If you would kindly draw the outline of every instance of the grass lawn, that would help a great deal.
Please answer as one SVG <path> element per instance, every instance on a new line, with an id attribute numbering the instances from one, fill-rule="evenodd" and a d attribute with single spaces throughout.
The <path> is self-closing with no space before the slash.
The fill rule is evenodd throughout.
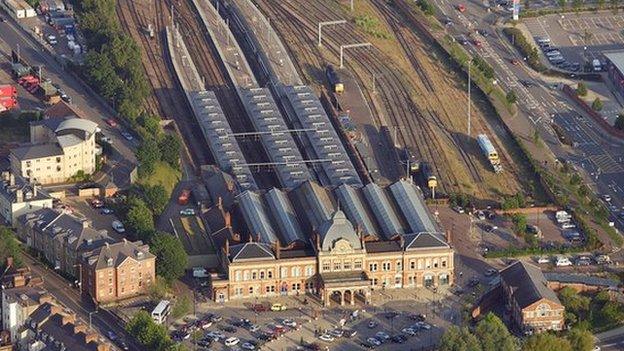
<path id="1" fill-rule="evenodd" d="M 157 162 L 155 168 L 155 172 L 150 176 L 144 179 L 140 179 L 139 182 L 141 184 L 148 185 L 152 186 L 160 184 L 164 187 L 167 194 L 170 197 L 173 190 L 181 178 L 181 172 L 174 169 L 165 162 Z"/>

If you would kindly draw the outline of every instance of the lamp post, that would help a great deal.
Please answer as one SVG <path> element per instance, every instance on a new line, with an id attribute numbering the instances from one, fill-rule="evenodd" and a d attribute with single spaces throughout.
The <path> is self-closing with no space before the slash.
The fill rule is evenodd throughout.
<path id="1" fill-rule="evenodd" d="M 78 264 L 74 264 L 73 267 L 78 267 L 79 269 L 78 274 L 79 272 L 79 276 L 78 283 L 80 295 L 82 295 L 82 264 L 80 263 L 76 263 Z"/>
<path id="2" fill-rule="evenodd" d="M 98 307 L 96 304 L 96 310 L 94 311 L 92 311 L 88 313 L 89 317 L 89 328 L 91 331 L 92 327 L 92 315 L 96 313 L 98 313 Z"/>

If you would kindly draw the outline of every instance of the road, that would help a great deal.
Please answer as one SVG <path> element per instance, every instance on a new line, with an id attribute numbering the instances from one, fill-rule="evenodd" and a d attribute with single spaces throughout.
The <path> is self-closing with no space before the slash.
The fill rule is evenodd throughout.
<path id="1" fill-rule="evenodd" d="M 594 120 L 587 116 L 583 116 L 578 113 L 579 108 L 558 89 L 553 88 L 553 80 L 545 80 L 526 65 L 512 65 L 511 58 L 522 59 L 517 51 L 500 32 L 492 30 L 499 21 L 510 17 L 510 12 L 504 9 L 498 9 L 488 12 L 482 0 L 465 1 L 466 11 L 461 14 L 455 7 L 456 2 L 448 0 L 435 0 L 442 17 L 451 19 L 455 24 L 447 27 L 448 32 L 455 37 L 462 35 L 482 42 L 482 48 L 477 48 L 472 40 L 465 48 L 474 55 L 478 55 L 485 59 L 494 69 L 498 84 L 506 91 L 513 90 L 518 96 L 520 116 L 528 119 L 539 131 L 542 139 L 556 158 L 572 162 L 598 194 L 609 194 L 612 199 L 607 205 L 612 205 L 611 214 L 619 230 L 624 230 L 624 217 L 619 216 L 624 204 L 624 142 L 611 139 L 598 125 Z M 561 144 L 551 126 L 553 122 L 564 129 L 575 143 L 576 148 L 570 148 Z M 476 29 L 488 31 L 486 36 L 477 33 Z"/>
<path id="2" fill-rule="evenodd" d="M 106 338 L 107 332 L 112 331 L 127 341 L 132 350 L 143 350 L 143 347 L 135 343 L 134 339 L 125 332 L 122 325 L 118 319 L 109 312 L 103 309 L 98 309 L 90 297 L 86 294 L 81 295 L 78 289 L 72 287 L 70 283 L 43 264 L 39 262 L 30 256 L 24 255 L 24 263 L 30 267 L 34 273 L 42 277 L 44 282 L 44 286 L 56 300 L 66 307 L 74 311 L 80 319 L 87 324 L 89 323 L 89 313 L 97 310 L 97 312 L 91 314 L 92 327 L 99 332 L 102 336 Z M 115 346 L 112 350 L 118 350 Z"/>
<path id="3" fill-rule="evenodd" d="M 4 23 L 0 23 L 0 56 L 7 60 L 10 56 L 12 49 L 19 47 L 21 57 L 32 66 L 43 66 L 43 76 L 59 84 L 72 99 L 72 105 L 84 113 L 83 117 L 97 123 L 104 134 L 112 139 L 114 151 L 111 164 L 113 171 L 113 176 L 121 186 L 128 185 L 118 180 L 126 179 L 130 170 L 136 162 L 134 151 L 137 145 L 135 140 L 129 141 L 122 137 L 118 128 L 114 128 L 104 123 L 105 119 L 112 117 L 107 108 L 95 97 L 89 94 L 83 83 L 65 71 L 63 67 L 49 54 L 41 48 L 39 43 L 21 30 L 9 17 L 5 16 L 8 20 Z"/>

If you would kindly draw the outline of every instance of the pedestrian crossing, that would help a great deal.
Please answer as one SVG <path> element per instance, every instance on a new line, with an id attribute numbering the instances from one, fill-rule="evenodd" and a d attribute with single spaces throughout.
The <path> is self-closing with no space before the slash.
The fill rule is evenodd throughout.
<path id="1" fill-rule="evenodd" d="M 624 167 L 620 164 L 615 161 L 610 155 L 602 154 L 597 155 L 592 155 L 588 157 L 596 166 L 600 171 L 600 173 L 604 174 L 615 173 L 619 173 L 624 172 Z"/>

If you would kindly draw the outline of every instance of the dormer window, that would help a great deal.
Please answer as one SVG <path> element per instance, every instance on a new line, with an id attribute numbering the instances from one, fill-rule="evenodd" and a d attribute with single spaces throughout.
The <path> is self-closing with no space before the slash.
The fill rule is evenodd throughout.
<path id="1" fill-rule="evenodd" d="M 113 263 L 113 259 L 112 258 L 108 258 L 107 261 L 107 263 L 108 267 L 112 267 Z"/>
<path id="2" fill-rule="evenodd" d="M 137 259 L 142 259 L 144 257 L 144 253 L 142 251 L 138 251 L 136 255 L 137 257 Z"/>

